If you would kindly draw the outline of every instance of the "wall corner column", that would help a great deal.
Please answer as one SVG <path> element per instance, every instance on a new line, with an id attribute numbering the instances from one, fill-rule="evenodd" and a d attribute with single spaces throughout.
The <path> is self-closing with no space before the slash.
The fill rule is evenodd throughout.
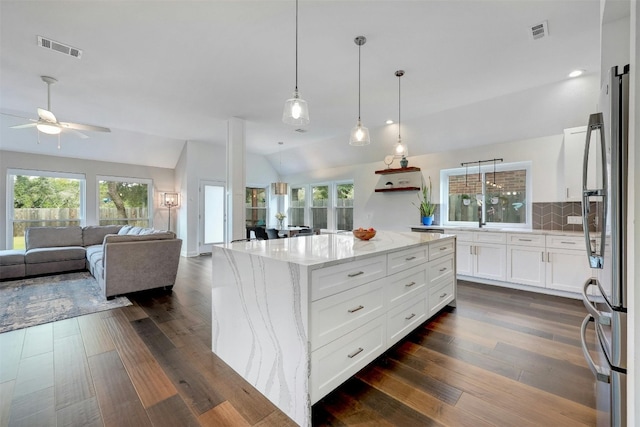
<path id="1" fill-rule="evenodd" d="M 246 237 L 245 217 L 245 211 L 244 207 L 245 199 L 246 175 L 246 153 L 245 130 L 245 120 L 235 117 L 231 117 L 227 122 L 226 166 L 227 174 L 226 178 L 227 186 L 227 202 L 225 207 L 227 232 L 225 238 L 227 242 L 237 239 L 241 239 Z"/>

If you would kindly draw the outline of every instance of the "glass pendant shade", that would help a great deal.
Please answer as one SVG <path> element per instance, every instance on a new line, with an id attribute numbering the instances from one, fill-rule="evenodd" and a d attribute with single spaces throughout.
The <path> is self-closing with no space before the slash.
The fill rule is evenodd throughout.
<path id="1" fill-rule="evenodd" d="M 288 184 L 284 182 L 276 182 L 271 184 L 273 193 L 276 195 L 287 195 L 288 193 Z"/>
<path id="2" fill-rule="evenodd" d="M 394 153 L 394 157 L 396 158 L 400 158 L 408 156 L 408 149 L 407 145 L 403 143 L 401 139 L 400 138 L 395 146 Z"/>
<path id="3" fill-rule="evenodd" d="M 293 94 L 293 98 L 288 99 L 285 103 L 282 119 L 285 124 L 297 126 L 303 126 L 309 124 L 310 121 L 309 116 L 309 112 L 307 102 L 299 97 L 299 93 L 296 89 Z"/>
<path id="4" fill-rule="evenodd" d="M 359 119 L 355 127 L 351 131 L 350 137 L 349 144 L 355 146 L 361 146 L 370 144 L 370 139 L 369 132 L 368 128 L 362 126 L 361 120 Z"/>

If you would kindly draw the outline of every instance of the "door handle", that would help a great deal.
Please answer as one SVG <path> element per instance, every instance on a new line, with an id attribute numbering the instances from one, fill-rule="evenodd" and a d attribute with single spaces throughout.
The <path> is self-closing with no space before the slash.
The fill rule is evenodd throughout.
<path id="1" fill-rule="evenodd" d="M 349 277 L 351 278 L 354 277 L 364 274 L 364 272 L 363 271 L 359 271 L 354 273 L 349 273 L 348 276 Z"/>
<path id="2" fill-rule="evenodd" d="M 604 370 L 601 366 L 596 365 L 591 356 L 589 352 L 588 347 L 586 343 L 586 330 L 589 323 L 593 318 L 590 314 L 587 314 L 582 323 L 581 328 L 581 345 L 584 356 L 590 369 L 598 381 L 606 383 L 610 383 L 610 374 Z"/>
<path id="3" fill-rule="evenodd" d="M 601 246 L 600 251 L 593 250 L 590 243 L 589 225 L 590 203 L 590 197 L 600 197 L 602 202 L 598 204 L 600 213 L 595 217 L 601 221 L 601 238 L 604 243 L 606 235 L 606 225 L 608 197 L 607 191 L 608 187 L 607 166 L 607 154 L 604 127 L 604 119 L 602 113 L 597 113 L 589 115 L 589 121 L 586 135 L 585 148 L 583 159 L 582 184 L 582 217 L 585 240 L 588 257 L 591 268 L 603 269 L 604 260 L 604 250 Z M 591 140 L 591 135 L 594 130 L 599 130 L 600 136 L 600 144 L 602 168 L 602 180 L 601 187 L 596 189 L 588 189 L 587 186 L 589 153 Z"/>
<path id="4" fill-rule="evenodd" d="M 355 308 L 349 309 L 348 310 L 349 313 L 353 313 L 358 311 L 364 308 L 364 306 L 360 305 L 359 306 Z"/>
<path id="5" fill-rule="evenodd" d="M 356 356 L 364 350 L 363 348 L 359 347 L 357 350 L 350 354 L 347 355 L 349 356 L 347 357 L 352 358 Z"/>

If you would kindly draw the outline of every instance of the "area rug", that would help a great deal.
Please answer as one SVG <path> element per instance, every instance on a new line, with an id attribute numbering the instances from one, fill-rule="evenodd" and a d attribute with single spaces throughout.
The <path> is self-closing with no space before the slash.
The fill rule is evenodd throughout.
<path id="1" fill-rule="evenodd" d="M 64 274 L 0 282 L 0 333 L 88 314 L 131 305 L 130 301 L 124 296 L 106 300 L 97 282 L 89 272 L 76 272 Z"/>

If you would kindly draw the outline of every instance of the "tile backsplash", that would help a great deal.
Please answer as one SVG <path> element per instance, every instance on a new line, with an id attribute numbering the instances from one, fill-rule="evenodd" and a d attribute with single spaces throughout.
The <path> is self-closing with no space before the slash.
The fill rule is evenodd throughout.
<path id="1" fill-rule="evenodd" d="M 576 216 L 581 217 L 582 211 L 581 202 L 542 202 L 542 203 L 532 203 L 532 228 L 539 230 L 548 230 L 571 231 L 581 232 L 583 229 L 582 224 L 568 224 L 568 216 Z M 438 225 L 438 220 L 440 213 L 440 204 L 436 205 L 434 225 Z M 590 228 L 595 230 L 595 222 L 592 214 L 590 221 Z M 590 212 L 595 212 L 595 206 L 593 206 Z"/>

